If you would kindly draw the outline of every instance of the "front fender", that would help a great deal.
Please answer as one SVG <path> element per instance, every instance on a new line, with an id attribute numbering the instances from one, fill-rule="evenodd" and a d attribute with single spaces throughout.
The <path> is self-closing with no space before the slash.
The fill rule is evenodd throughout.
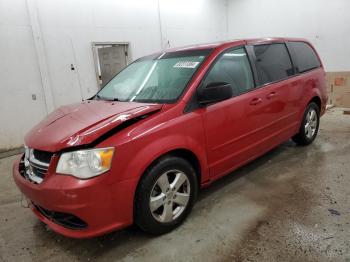
<path id="1" fill-rule="evenodd" d="M 182 149 L 187 150 L 193 153 L 197 158 L 199 162 L 201 170 L 201 183 L 209 179 L 209 172 L 208 174 L 206 155 L 205 148 L 197 141 L 190 137 L 185 137 L 178 135 L 173 134 L 154 141 L 146 146 L 138 152 L 130 163 L 127 169 L 129 170 L 133 170 L 133 167 L 140 167 L 131 172 L 137 176 L 141 176 L 152 163 L 153 162 L 160 157 L 170 152 L 175 150 Z"/>
<path id="2" fill-rule="evenodd" d="M 185 149 L 191 151 L 198 159 L 201 169 L 201 183 L 202 183 L 209 179 L 209 175 L 206 158 L 205 149 L 199 142 L 189 137 L 184 137 L 180 135 L 171 135 L 154 140 L 150 143 L 146 144 L 141 148 L 137 147 L 128 146 L 129 150 L 133 150 L 134 154 L 132 158 L 124 157 L 130 155 L 120 148 L 116 148 L 116 160 L 115 162 L 116 166 L 112 169 L 114 183 L 118 184 L 121 183 L 127 183 L 129 186 L 126 194 L 125 195 L 124 203 L 128 211 L 126 216 L 131 222 L 133 217 L 133 212 L 134 198 L 139 181 L 146 170 L 152 163 L 154 161 L 163 155 L 177 149 Z"/>
<path id="3" fill-rule="evenodd" d="M 189 113 L 174 118 L 164 120 L 159 117 L 151 119 L 121 132 L 101 143 L 101 146 L 115 145 L 116 149 L 114 163 L 116 163 L 116 167 L 113 167 L 113 173 L 115 173 L 114 180 L 117 181 L 140 178 L 150 164 L 159 157 L 171 151 L 179 149 L 184 149 L 190 151 L 195 155 L 199 162 L 201 170 L 201 183 L 209 179 L 209 174 L 207 166 L 206 148 L 205 133 L 203 127 L 202 116 L 198 113 Z"/>

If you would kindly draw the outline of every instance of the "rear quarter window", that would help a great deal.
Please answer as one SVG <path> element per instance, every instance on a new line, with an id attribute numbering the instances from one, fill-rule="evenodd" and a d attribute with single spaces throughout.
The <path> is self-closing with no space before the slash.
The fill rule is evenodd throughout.
<path id="1" fill-rule="evenodd" d="M 295 65 L 296 69 L 298 73 L 302 73 L 319 67 L 321 65 L 319 60 L 313 49 L 306 43 L 302 42 L 288 42 L 288 46 L 291 51 L 293 61 Z"/>

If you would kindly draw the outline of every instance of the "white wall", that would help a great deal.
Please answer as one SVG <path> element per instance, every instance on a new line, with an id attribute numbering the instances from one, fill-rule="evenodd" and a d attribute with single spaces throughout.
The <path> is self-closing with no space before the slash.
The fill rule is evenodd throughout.
<path id="1" fill-rule="evenodd" d="M 225 0 L 160 0 L 160 8 L 162 32 L 163 37 L 162 42 L 164 48 L 190 44 L 194 44 L 217 41 L 226 39 L 227 35 L 227 16 L 226 18 L 227 1 Z"/>
<path id="2" fill-rule="evenodd" d="M 281 36 L 290 37 L 300 37 L 309 39 L 315 46 L 318 51 L 325 66 L 326 71 L 350 71 L 350 1 L 346 0 L 295 0 L 291 1 L 271 0 L 228 0 L 228 38 L 248 38 Z"/>
<path id="3" fill-rule="evenodd" d="M 22 144 L 24 132 L 35 123 L 41 119 L 47 114 L 42 91 L 41 80 L 33 38 L 26 6 L 25 0 L 0 0 L 0 98 L 0 150 Z M 37 100 L 32 100 L 32 94 L 36 94 Z"/>
<path id="4" fill-rule="evenodd" d="M 54 96 L 56 106 L 73 102 L 90 97 L 97 91 L 97 84 L 92 51 L 91 42 L 101 42 L 105 41 L 118 42 L 130 42 L 131 56 L 135 58 L 160 49 L 160 40 L 158 18 L 157 2 L 153 0 L 135 1 L 121 1 L 105 0 L 101 1 L 91 0 L 37 0 L 39 17 L 42 30 Z M 72 71 L 69 66 L 75 64 L 76 70 Z"/>
<path id="5" fill-rule="evenodd" d="M 53 97 L 53 106 L 57 107 L 61 105 L 79 101 L 96 93 L 98 87 L 95 73 L 91 42 L 130 42 L 130 48 L 132 60 L 144 55 L 158 51 L 164 48 L 225 39 L 227 31 L 226 24 L 226 0 L 158 0 L 110 0 L 0 0 L 0 86 L 1 90 L 0 103 L 0 150 L 20 146 L 24 135 L 30 128 L 46 115 L 48 109 L 45 102 L 44 86 L 49 89 Z M 33 22 L 29 15 L 33 7 L 36 12 L 36 17 L 42 37 L 36 37 L 34 42 L 32 27 Z M 42 81 L 43 73 L 39 66 L 38 57 L 45 60 L 48 70 L 46 74 L 48 82 Z M 43 45 L 43 50 L 36 51 L 35 47 L 38 42 Z M 32 100 L 32 94 L 37 95 L 37 100 Z M 69 69 L 71 64 L 75 66 L 76 70 Z"/>

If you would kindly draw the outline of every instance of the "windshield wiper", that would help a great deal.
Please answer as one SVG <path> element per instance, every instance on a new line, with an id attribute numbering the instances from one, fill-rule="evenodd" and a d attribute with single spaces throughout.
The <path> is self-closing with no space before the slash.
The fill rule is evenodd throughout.
<path id="1" fill-rule="evenodd" d="M 121 101 L 117 98 L 109 98 L 103 97 L 97 94 L 95 97 L 100 100 L 113 101 Z"/>

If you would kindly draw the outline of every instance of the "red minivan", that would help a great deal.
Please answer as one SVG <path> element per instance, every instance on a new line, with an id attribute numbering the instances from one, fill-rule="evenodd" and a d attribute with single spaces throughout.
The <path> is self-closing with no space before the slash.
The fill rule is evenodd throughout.
<path id="1" fill-rule="evenodd" d="M 320 116 L 324 114 L 327 100 L 325 74 L 321 61 L 312 45 L 307 40 L 286 38 L 268 38 L 264 39 L 240 40 L 173 49 L 141 58 L 132 63 L 118 74 L 92 98 L 80 103 L 61 107 L 50 114 L 25 136 L 25 154 L 14 164 L 13 171 L 14 180 L 27 199 L 35 215 L 55 231 L 69 237 L 82 238 L 96 236 L 125 227 L 134 223 L 147 232 L 154 234 L 166 233 L 181 224 L 190 212 L 199 189 L 265 153 L 290 138 L 300 145 L 308 145 L 314 140 L 318 132 Z"/>

